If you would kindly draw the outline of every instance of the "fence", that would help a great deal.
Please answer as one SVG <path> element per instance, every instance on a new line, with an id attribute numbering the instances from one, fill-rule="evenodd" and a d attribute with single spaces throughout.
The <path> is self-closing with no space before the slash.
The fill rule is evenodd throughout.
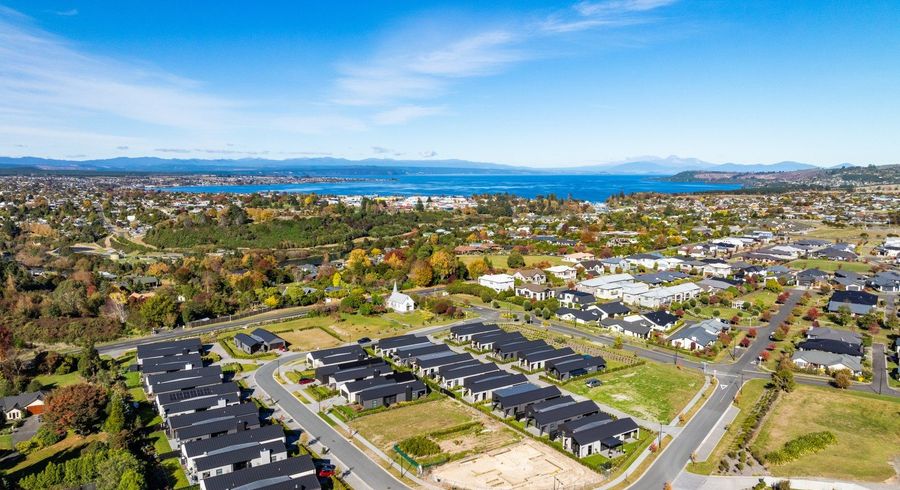
<path id="1" fill-rule="evenodd" d="M 186 323 L 187 328 L 196 327 L 217 323 L 228 322 L 238 320 L 270 311 L 270 308 L 263 308 L 255 310 L 248 311 L 241 313 L 218 317 L 217 318 L 197 320 Z"/>

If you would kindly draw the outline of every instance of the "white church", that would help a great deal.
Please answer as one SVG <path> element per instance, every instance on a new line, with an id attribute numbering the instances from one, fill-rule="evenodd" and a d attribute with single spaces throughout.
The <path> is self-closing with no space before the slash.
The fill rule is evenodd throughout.
<path id="1" fill-rule="evenodd" d="M 399 292 L 395 282 L 392 294 L 389 297 L 386 302 L 386 306 L 387 308 L 399 313 L 406 313 L 415 310 L 415 302 L 409 295 Z"/>

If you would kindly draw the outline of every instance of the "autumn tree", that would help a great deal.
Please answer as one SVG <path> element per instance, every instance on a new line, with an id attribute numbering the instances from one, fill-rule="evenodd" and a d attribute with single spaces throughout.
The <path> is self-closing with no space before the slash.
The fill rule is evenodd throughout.
<path id="1" fill-rule="evenodd" d="M 833 381 L 835 387 L 842 389 L 847 389 L 851 386 L 851 381 L 849 375 L 843 371 L 835 373 Z"/>
<path id="2" fill-rule="evenodd" d="M 518 250 L 512 250 L 507 258 L 507 266 L 514 269 L 517 268 L 521 268 L 525 266 L 525 261 L 523 256 Z"/>
<path id="3" fill-rule="evenodd" d="M 474 279 L 488 272 L 488 269 L 484 262 L 480 260 L 476 260 L 471 262 L 467 266 L 467 270 L 470 278 Z"/>
<path id="4" fill-rule="evenodd" d="M 359 276 L 363 275 L 366 269 L 371 267 L 371 261 L 366 251 L 358 248 L 351 251 L 347 260 L 346 265 L 354 275 Z"/>
<path id="5" fill-rule="evenodd" d="M 444 249 L 435 251 L 429 259 L 429 263 L 434 274 L 438 277 L 440 281 L 444 281 L 452 273 L 455 268 L 455 258 L 452 253 L 451 253 Z"/>
<path id="6" fill-rule="evenodd" d="M 420 260 L 414 263 L 410 271 L 409 277 L 416 286 L 423 287 L 431 284 L 433 277 L 433 273 L 432 268 L 428 261 Z"/>
<path id="7" fill-rule="evenodd" d="M 66 430 L 70 429 L 81 435 L 85 435 L 95 431 L 102 419 L 107 400 L 106 390 L 100 386 L 89 383 L 81 383 L 55 389 L 47 398 L 45 411 L 43 416 L 44 420 L 59 430 Z"/>

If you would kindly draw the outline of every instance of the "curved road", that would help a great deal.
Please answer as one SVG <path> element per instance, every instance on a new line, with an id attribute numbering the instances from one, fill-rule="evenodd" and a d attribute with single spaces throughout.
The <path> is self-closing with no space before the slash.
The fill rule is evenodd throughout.
<path id="1" fill-rule="evenodd" d="M 314 412 L 299 401 L 293 395 L 274 379 L 274 374 L 280 363 L 286 363 L 306 357 L 304 353 L 282 356 L 279 362 L 270 362 L 262 366 L 253 373 L 254 382 L 281 408 L 297 421 L 308 433 L 330 449 L 328 456 L 339 461 L 353 475 L 366 485 L 374 490 L 406 489 L 408 487 L 398 480 L 341 435 Z M 353 486 L 358 489 L 358 483 Z"/>

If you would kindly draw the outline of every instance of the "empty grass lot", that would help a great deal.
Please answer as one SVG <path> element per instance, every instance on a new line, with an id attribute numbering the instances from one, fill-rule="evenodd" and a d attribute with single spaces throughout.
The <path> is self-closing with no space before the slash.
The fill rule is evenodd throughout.
<path id="1" fill-rule="evenodd" d="M 648 361 L 646 364 L 630 369 L 597 376 L 603 383 L 600 387 L 588 388 L 584 379 L 565 385 L 566 389 L 641 418 L 668 423 L 682 410 L 703 385 L 704 379 L 701 373 Z"/>
<path id="2" fill-rule="evenodd" d="M 801 270 L 815 268 L 824 271 L 830 271 L 843 270 L 862 273 L 867 273 L 871 271 L 871 266 L 867 264 L 858 262 L 837 261 L 822 259 L 800 259 L 789 262 L 786 266 Z"/>
<path id="3" fill-rule="evenodd" d="M 76 371 L 62 375 L 53 374 L 49 375 L 39 375 L 34 378 L 41 383 L 45 388 L 49 389 L 63 387 L 79 383 L 84 381 L 83 377 Z"/>
<path id="4" fill-rule="evenodd" d="M 838 442 L 815 454 L 807 455 L 795 461 L 768 468 L 774 476 L 805 476 L 827 478 L 872 481 L 883 481 L 896 475 L 891 463 L 900 455 L 900 399 L 798 384 L 795 391 L 781 396 L 772 410 L 753 445 L 765 453 L 780 449 L 786 442 L 809 432 L 830 431 L 836 436 Z"/>
<path id="5" fill-rule="evenodd" d="M 509 269 L 507 261 L 508 255 L 488 254 L 490 255 L 464 255 L 458 257 L 460 261 L 467 265 L 472 262 L 482 260 L 486 257 L 491 263 L 495 269 Z M 562 257 L 547 255 L 523 255 L 526 267 L 543 262 L 548 262 L 551 266 L 563 264 Z"/>
<path id="6" fill-rule="evenodd" d="M 101 441 L 106 439 L 106 433 L 93 434 L 88 436 L 80 436 L 70 432 L 66 438 L 51 446 L 31 452 L 26 457 L 10 468 L 0 466 L 13 481 L 30 474 L 42 471 L 50 462 L 61 463 L 79 456 L 84 448 L 93 441 Z"/>

